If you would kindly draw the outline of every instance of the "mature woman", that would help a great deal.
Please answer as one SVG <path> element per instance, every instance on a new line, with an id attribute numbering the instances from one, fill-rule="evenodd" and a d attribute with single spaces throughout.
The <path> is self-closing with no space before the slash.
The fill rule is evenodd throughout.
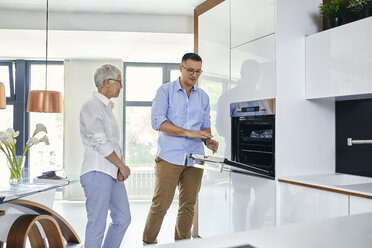
<path id="1" fill-rule="evenodd" d="M 85 150 L 81 171 L 80 181 L 85 193 L 86 199 L 86 207 L 88 220 L 86 228 L 85 239 L 85 248 L 99 247 L 106 247 L 110 248 L 119 247 L 122 241 L 124 235 L 131 220 L 129 205 L 125 186 L 123 181 L 127 179 L 130 174 L 130 169 L 125 164 L 122 158 L 119 144 L 120 140 L 120 135 L 118 126 L 112 111 L 113 103 L 108 99 L 118 97 L 122 88 L 122 82 L 121 73 L 119 69 L 112 65 L 107 64 L 102 66 L 95 71 L 94 79 L 98 92 L 93 92 L 93 97 L 87 100 L 82 107 L 80 114 L 80 133 Z M 110 210 L 110 214 L 112 221 L 109 227 L 104 241 L 102 245 L 106 224 L 108 210 Z"/>

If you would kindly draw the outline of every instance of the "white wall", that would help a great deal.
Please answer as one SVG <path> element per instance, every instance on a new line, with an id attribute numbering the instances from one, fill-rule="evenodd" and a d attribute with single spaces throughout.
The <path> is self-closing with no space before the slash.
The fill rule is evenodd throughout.
<path id="1" fill-rule="evenodd" d="M 305 100 L 305 36 L 320 31 L 321 19 L 318 14 L 318 7 L 321 0 L 312 1 L 304 0 L 281 0 L 276 2 L 276 49 L 277 47 L 276 68 L 277 77 L 276 86 L 276 172 L 277 177 L 307 174 L 328 173 L 335 171 L 335 124 L 334 101 L 313 101 Z"/>
<path id="2" fill-rule="evenodd" d="M 179 62 L 183 54 L 187 52 L 193 51 L 193 34 L 125 32 L 99 31 L 81 31 L 59 30 L 49 30 L 48 58 L 51 60 L 76 59 L 106 59 L 115 58 L 130 62 Z M 41 30 L 13 29 L 0 29 L 0 59 L 4 59 L 8 58 L 15 59 L 45 59 L 45 31 Z"/>
<path id="3" fill-rule="evenodd" d="M 62 30 L 84 30 L 107 31 L 140 32 L 178 33 L 193 33 L 193 18 L 189 16 L 163 15 L 150 15 L 122 14 L 108 13 L 104 14 L 100 13 L 58 12 L 49 11 L 49 29 Z M 45 30 L 45 12 L 41 11 L 0 10 L 0 29 L 34 29 Z"/>

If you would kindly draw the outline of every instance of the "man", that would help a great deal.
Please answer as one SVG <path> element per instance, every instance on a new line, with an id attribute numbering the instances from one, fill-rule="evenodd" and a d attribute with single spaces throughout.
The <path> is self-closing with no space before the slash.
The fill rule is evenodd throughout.
<path id="1" fill-rule="evenodd" d="M 194 215 L 194 208 L 201 183 L 203 170 L 192 166 L 193 161 L 189 157 L 190 153 L 200 154 L 204 154 L 203 142 L 214 154 L 218 148 L 218 142 L 212 139 L 210 124 L 210 108 L 208 95 L 201 89 L 195 85 L 202 71 L 202 60 L 200 56 L 194 53 L 187 53 L 183 57 L 179 67 L 181 75 L 177 80 L 163 85 L 159 88 L 153 101 L 151 115 L 152 123 L 152 127 L 159 132 L 157 156 L 155 160 L 156 183 L 152 203 L 143 234 L 143 238 L 144 244 L 148 244 L 157 243 L 157 236 L 161 227 L 164 216 L 172 202 L 177 184 L 179 188 L 179 204 L 178 215 L 175 230 L 175 240 L 186 239 L 191 238 L 191 228 Z"/>

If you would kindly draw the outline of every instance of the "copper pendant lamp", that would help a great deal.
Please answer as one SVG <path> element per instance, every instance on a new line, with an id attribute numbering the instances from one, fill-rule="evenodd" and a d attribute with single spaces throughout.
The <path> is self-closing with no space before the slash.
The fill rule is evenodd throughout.
<path id="1" fill-rule="evenodd" d="M 47 0 L 46 13 L 46 57 L 45 66 L 46 64 L 45 73 L 45 90 L 33 90 L 29 92 L 28 99 L 27 108 L 27 112 L 34 112 L 57 113 L 63 113 L 62 93 L 55 91 L 47 91 L 47 81 L 48 53 L 48 0 Z"/>
<path id="2" fill-rule="evenodd" d="M 5 88 L 3 83 L 1 81 L 0 83 L 0 109 L 5 109 L 6 107 L 6 101 Z"/>

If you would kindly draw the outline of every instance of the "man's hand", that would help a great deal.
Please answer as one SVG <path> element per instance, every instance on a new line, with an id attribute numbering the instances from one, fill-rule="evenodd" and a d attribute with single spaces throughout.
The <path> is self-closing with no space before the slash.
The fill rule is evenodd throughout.
<path id="1" fill-rule="evenodd" d="M 212 139 L 208 138 L 207 140 L 206 138 L 205 144 L 207 147 L 209 149 L 213 151 L 213 154 L 217 152 L 219 144 L 218 142 Z"/>
<path id="2" fill-rule="evenodd" d="M 196 138 L 209 139 L 213 137 L 208 131 L 204 131 L 203 130 L 199 131 L 188 131 L 187 133 L 187 137 L 190 138 Z"/>

